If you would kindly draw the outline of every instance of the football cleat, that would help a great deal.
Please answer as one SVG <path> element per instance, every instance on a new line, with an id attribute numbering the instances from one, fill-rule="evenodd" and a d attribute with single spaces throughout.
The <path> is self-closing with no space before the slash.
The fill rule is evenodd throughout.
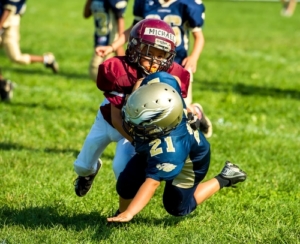
<path id="1" fill-rule="evenodd" d="M 204 113 L 203 107 L 200 104 L 196 103 L 192 104 L 192 105 L 197 116 L 200 121 L 200 131 L 203 132 L 203 133 L 206 138 L 210 138 L 211 137 L 213 132 L 212 125 L 211 121 L 210 120 Z"/>
<path id="2" fill-rule="evenodd" d="M 58 73 L 59 69 L 59 66 L 56 60 L 54 55 L 51 53 L 47 53 L 45 54 L 44 55 L 44 63 L 46 68 L 48 68 L 52 69 L 53 73 Z"/>
<path id="3" fill-rule="evenodd" d="M 14 87 L 13 83 L 9 80 L 2 79 L 4 80 L 0 80 L 0 92 L 1 100 L 4 101 L 10 101 L 12 99 L 13 95 L 13 91 Z"/>
<path id="4" fill-rule="evenodd" d="M 247 176 L 247 174 L 243 171 L 236 165 L 231 163 L 230 161 L 226 161 L 224 167 L 219 175 L 222 178 L 230 181 L 230 184 L 226 187 L 233 186 L 239 182 L 242 182 L 246 180 Z"/>
<path id="5" fill-rule="evenodd" d="M 86 195 L 88 193 L 92 186 L 92 184 L 96 176 L 102 165 L 102 163 L 100 159 L 99 159 L 97 163 L 97 169 L 95 173 L 91 175 L 87 176 L 78 176 L 74 183 L 75 191 L 76 195 L 80 197 L 82 197 Z"/>

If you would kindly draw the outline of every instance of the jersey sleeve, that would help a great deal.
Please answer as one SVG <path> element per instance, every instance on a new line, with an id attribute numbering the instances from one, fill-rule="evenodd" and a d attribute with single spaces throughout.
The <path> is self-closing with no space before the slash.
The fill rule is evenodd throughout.
<path id="1" fill-rule="evenodd" d="M 110 103 L 114 104 L 116 107 L 121 108 L 123 104 L 125 97 L 125 93 L 123 89 L 119 85 L 118 81 L 121 79 L 119 75 L 114 72 L 114 68 L 115 70 L 117 68 L 114 62 L 105 62 L 101 64 L 100 64 L 98 69 L 97 84 L 98 89 L 102 91 L 104 95 Z"/>
<path id="2" fill-rule="evenodd" d="M 9 10 L 13 12 L 11 13 L 18 14 L 19 14 L 21 10 L 23 12 L 26 10 L 23 8 L 25 5 L 25 0 L 6 0 L 8 1 L 3 1 L 5 2 L 1 4 L 4 6 L 4 9 L 8 9 Z"/>
<path id="3" fill-rule="evenodd" d="M 191 1 L 187 4 L 186 9 L 188 20 L 189 26 L 192 32 L 193 32 L 201 30 L 204 24 L 205 16 L 205 8 L 203 2 L 198 0 L 195 0 Z"/>
<path id="4" fill-rule="evenodd" d="M 122 57 L 114 57 L 107 60 L 100 64 L 98 70 L 97 81 L 97 85 L 98 89 L 104 92 L 104 96 L 108 99 L 107 100 L 118 108 L 122 108 L 125 100 L 126 95 L 131 93 L 134 85 L 138 79 L 137 72 L 136 68 L 130 66 L 126 61 L 126 57 L 120 56 Z"/>
<path id="5" fill-rule="evenodd" d="M 134 18 L 133 25 L 134 25 L 141 20 L 144 19 L 144 15 L 145 15 L 144 11 L 144 7 L 146 4 L 145 0 L 135 0 L 134 3 L 133 12 Z"/>
<path id="6" fill-rule="evenodd" d="M 117 18 L 122 18 L 125 12 L 127 6 L 128 0 L 110 0 L 109 3 L 111 8 L 115 14 Z"/>
<path id="7" fill-rule="evenodd" d="M 181 83 L 181 94 L 183 98 L 186 98 L 187 96 L 188 90 L 190 83 L 190 74 L 188 71 L 178 64 L 174 62 L 173 64 L 168 71 L 169 74 L 176 76 L 180 79 Z"/>

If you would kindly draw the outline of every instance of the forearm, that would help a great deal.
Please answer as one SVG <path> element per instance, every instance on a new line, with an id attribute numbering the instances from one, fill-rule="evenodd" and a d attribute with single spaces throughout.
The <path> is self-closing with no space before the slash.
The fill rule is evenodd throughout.
<path id="1" fill-rule="evenodd" d="M 125 21 L 123 17 L 121 19 L 120 17 L 117 21 L 118 25 L 118 33 L 120 37 L 125 31 Z"/>
<path id="2" fill-rule="evenodd" d="M 113 49 L 114 50 L 115 50 L 124 45 L 127 41 L 129 37 L 131 29 L 133 28 L 131 27 L 130 27 L 122 33 L 120 35 L 118 39 L 111 44 L 111 45 Z"/>
<path id="3" fill-rule="evenodd" d="M 201 54 L 204 47 L 205 41 L 204 36 L 201 30 L 200 32 L 196 32 L 192 33 L 194 37 L 194 42 L 192 51 L 190 55 L 198 60 Z"/>
<path id="4" fill-rule="evenodd" d="M 0 29 L 2 29 L 5 22 L 11 13 L 11 10 L 7 9 L 4 9 L 4 10 L 0 19 Z"/>
<path id="5" fill-rule="evenodd" d="M 121 135 L 129 141 L 132 142 L 133 140 L 133 138 L 129 135 L 127 134 L 123 128 L 123 120 L 121 114 L 121 110 L 116 107 L 115 106 L 111 104 L 111 118 L 112 124 L 116 130 L 118 130 Z"/>
<path id="6" fill-rule="evenodd" d="M 83 14 L 84 18 L 89 18 L 92 14 L 90 7 L 91 5 L 91 0 L 87 0 L 85 4 Z"/>
<path id="7" fill-rule="evenodd" d="M 140 212 L 148 203 L 153 196 L 156 190 L 160 184 L 160 182 L 152 179 L 151 178 L 147 178 L 140 188 L 132 201 L 128 207 L 126 211 L 127 212 L 128 212 L 133 216 Z"/>

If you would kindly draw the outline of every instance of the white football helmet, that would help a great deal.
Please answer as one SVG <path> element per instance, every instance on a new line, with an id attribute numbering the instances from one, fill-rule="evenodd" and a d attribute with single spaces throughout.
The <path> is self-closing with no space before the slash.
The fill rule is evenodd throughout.
<path id="1" fill-rule="evenodd" d="M 131 94 L 122 110 L 123 122 L 123 126 L 126 132 L 133 137 L 138 137 L 143 140 L 148 139 L 153 139 L 167 134 L 177 126 L 182 121 L 183 106 L 181 97 L 173 87 L 165 83 L 153 83 L 142 86 Z"/>

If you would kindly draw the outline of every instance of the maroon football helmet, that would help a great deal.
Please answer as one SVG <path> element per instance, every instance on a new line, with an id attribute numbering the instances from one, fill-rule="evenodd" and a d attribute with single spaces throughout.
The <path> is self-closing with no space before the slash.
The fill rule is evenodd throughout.
<path id="1" fill-rule="evenodd" d="M 176 45 L 175 34 L 171 26 L 165 22 L 161 20 L 157 19 L 144 19 L 135 24 L 131 30 L 127 48 L 126 55 L 130 62 L 138 64 L 143 69 L 146 74 L 153 73 L 150 71 L 153 63 L 159 64 L 158 69 L 154 72 L 161 71 L 167 71 L 172 64 L 176 53 L 175 51 Z M 165 58 L 162 60 L 155 59 L 153 56 L 148 54 L 149 48 L 152 47 L 165 51 Z M 140 58 L 146 58 L 150 63 L 150 67 L 147 71 L 140 63 Z M 142 52 L 143 48 L 145 50 Z"/>

